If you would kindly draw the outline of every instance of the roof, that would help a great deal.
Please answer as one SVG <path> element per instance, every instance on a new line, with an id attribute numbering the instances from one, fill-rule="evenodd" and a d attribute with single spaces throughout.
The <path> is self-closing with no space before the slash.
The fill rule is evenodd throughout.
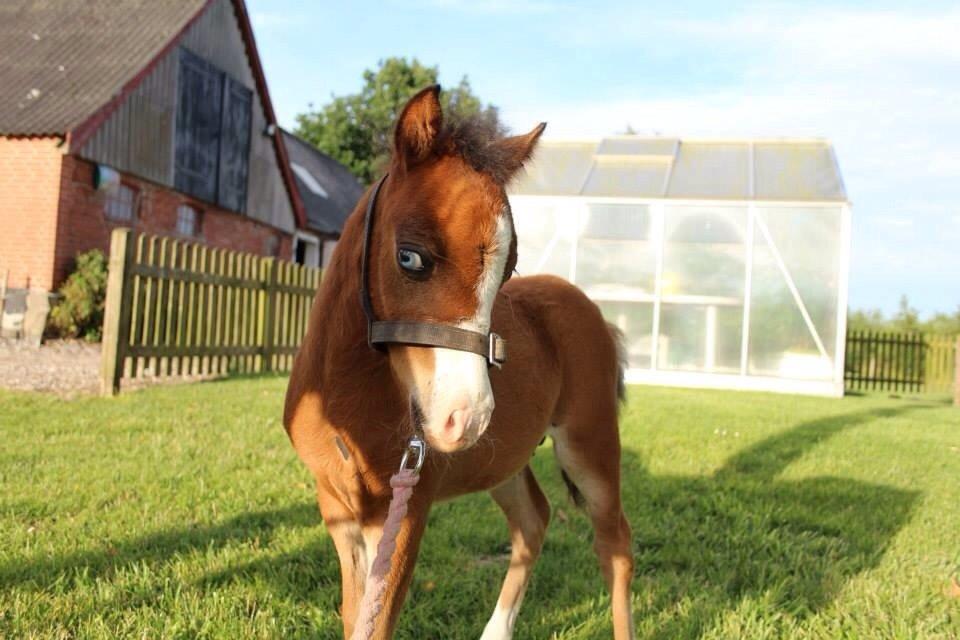
<path id="1" fill-rule="evenodd" d="M 283 137 L 288 154 L 297 189 L 303 202 L 307 220 L 307 227 L 319 233 L 339 235 L 347 218 L 353 210 L 364 191 L 363 187 L 353 174 L 344 166 L 309 143 L 284 130 Z"/>
<path id="2" fill-rule="evenodd" d="M 70 138 L 70 149 L 78 149 L 138 85 L 165 53 L 175 46 L 185 32 L 213 4 L 211 0 L 3 0 L 0 7 L 0 135 L 62 135 Z M 244 0 L 232 0 L 266 118 L 271 123 L 277 123 Z M 277 132 L 274 141 L 278 162 L 299 227 L 306 225 L 305 217 L 281 137 Z"/>
<path id="3" fill-rule="evenodd" d="M 822 139 L 757 139 L 713 140 L 628 136 L 618 136 L 595 141 L 567 142 L 541 141 L 525 173 L 510 190 L 514 195 L 586 196 L 634 198 L 726 200 L 834 201 L 846 203 L 847 197 L 831 143 Z"/>
<path id="4" fill-rule="evenodd" d="M 164 49 L 206 6 L 207 0 L 7 0 L 0 4 L 0 74 L 0 134 L 33 135 L 67 134 L 107 103 Z"/>

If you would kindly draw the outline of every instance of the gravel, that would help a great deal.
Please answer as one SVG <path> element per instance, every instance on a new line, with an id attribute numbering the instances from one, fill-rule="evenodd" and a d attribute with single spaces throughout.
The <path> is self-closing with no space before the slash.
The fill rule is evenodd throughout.
<path id="1" fill-rule="evenodd" d="M 18 390 L 50 392 L 66 398 L 99 393 L 100 344 L 75 341 L 50 341 L 38 347 L 28 345 L 21 341 L 0 340 L 0 388 Z"/>

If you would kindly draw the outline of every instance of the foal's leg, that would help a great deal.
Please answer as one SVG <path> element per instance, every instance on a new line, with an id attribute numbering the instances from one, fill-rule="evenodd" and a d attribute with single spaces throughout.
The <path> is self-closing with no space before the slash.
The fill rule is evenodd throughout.
<path id="1" fill-rule="evenodd" d="M 333 541 L 340 561 L 342 594 L 341 615 L 344 627 L 344 637 L 349 638 L 352 633 L 357 611 L 365 586 L 365 580 L 372 557 L 368 556 L 362 528 L 352 512 L 346 508 L 336 499 L 322 493 L 319 496 L 320 508 L 327 530 Z"/>
<path id="2" fill-rule="evenodd" d="M 341 613 L 344 629 L 344 638 L 349 639 L 354 632 L 360 605 L 383 530 L 381 519 L 363 525 L 355 519 L 355 515 L 343 507 L 337 500 L 321 495 L 321 511 L 328 530 L 334 542 L 340 560 L 343 598 Z M 411 501 L 396 540 L 396 547 L 392 557 L 391 567 L 386 579 L 386 588 L 380 613 L 375 620 L 373 640 L 388 640 L 392 637 L 396 622 L 410 583 L 429 509 L 429 501 Z"/>
<path id="3" fill-rule="evenodd" d="M 511 553 L 510 564 L 498 600 L 497 607 L 485 628 L 481 640 L 508 640 L 512 638 L 515 621 L 535 562 L 540 553 L 549 519 L 550 507 L 529 466 L 509 480 L 491 491 L 491 495 L 504 512 L 507 518 L 511 536 Z"/>
<path id="4" fill-rule="evenodd" d="M 371 640 L 391 640 L 403 604 L 411 582 L 430 507 L 431 500 L 428 496 L 416 494 L 416 490 L 409 503 L 407 513 L 401 524 L 396 540 L 396 547 L 392 556 L 391 567 L 386 579 L 386 587 L 381 610 L 375 621 L 375 630 Z M 368 549 L 369 562 L 373 564 L 377 551 L 375 546 Z"/>
<path id="5" fill-rule="evenodd" d="M 631 608 L 631 583 L 633 571 L 633 560 L 630 528 L 622 509 L 620 490 L 620 451 L 619 436 L 614 408 L 613 417 L 593 415 L 603 421 L 594 422 L 577 420 L 576 424 L 567 425 L 551 429 L 555 452 L 560 465 L 574 486 L 570 491 L 579 492 L 594 529 L 594 547 L 606 582 L 611 594 L 614 634 L 615 640 L 626 640 L 634 638 L 633 622 Z"/>

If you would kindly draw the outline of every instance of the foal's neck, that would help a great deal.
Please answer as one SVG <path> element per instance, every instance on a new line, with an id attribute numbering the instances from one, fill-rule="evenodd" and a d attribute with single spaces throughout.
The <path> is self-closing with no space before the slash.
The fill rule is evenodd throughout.
<path id="1" fill-rule="evenodd" d="M 367 326 L 360 302 L 362 235 L 364 198 L 348 219 L 333 259 L 326 270 L 311 316 L 311 325 L 303 347 L 312 351 L 302 356 L 309 358 L 317 380 L 327 418 L 339 429 L 365 429 L 375 426 L 397 425 L 407 419 L 408 409 L 404 394 L 391 371 L 388 358 L 382 353 L 371 348 L 367 342 Z"/>

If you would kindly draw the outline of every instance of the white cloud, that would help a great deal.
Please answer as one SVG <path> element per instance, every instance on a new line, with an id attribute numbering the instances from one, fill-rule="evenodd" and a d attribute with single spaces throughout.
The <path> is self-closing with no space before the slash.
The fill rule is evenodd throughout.
<path id="1" fill-rule="evenodd" d="M 558 8 L 557 4 L 549 0 L 422 0 L 422 3 L 432 8 L 444 10 L 452 10 L 466 13 L 485 14 L 524 14 L 552 12 Z"/>
<path id="2" fill-rule="evenodd" d="M 776 14 L 751 14 L 718 21 L 673 21 L 670 25 L 676 33 L 730 43 L 763 43 L 776 56 L 778 52 L 791 51 L 801 53 L 804 66 L 817 68 L 822 67 L 833 69 L 875 67 L 878 62 L 939 59 L 943 61 L 960 61 L 960 10 L 924 15 L 917 11 L 896 11 L 820 9 L 782 13 L 782 7 Z"/>
<path id="3" fill-rule="evenodd" d="M 911 218 L 903 217 L 882 217 L 875 220 L 879 223 L 890 227 L 901 228 L 906 228 L 913 227 L 915 221 Z"/>
<path id="4" fill-rule="evenodd" d="M 293 26 L 299 24 L 303 17 L 287 11 L 279 11 L 275 12 L 263 11 L 256 11 L 251 14 L 251 21 L 254 27 L 259 30 L 275 29 Z"/>
<path id="5" fill-rule="evenodd" d="M 960 120 L 960 83 L 951 81 L 960 71 L 960 11 L 917 17 L 908 13 L 817 11 L 786 16 L 756 15 L 717 21 L 675 21 L 662 24 L 666 36 L 711 47 L 721 42 L 745 49 L 735 55 L 736 64 L 746 64 L 741 79 L 714 89 L 676 86 L 662 89 L 658 97 L 633 97 L 638 91 L 624 86 L 621 98 L 573 100 L 562 104 L 534 103 L 504 108 L 504 117 L 515 129 L 525 130 L 532 121 L 548 120 L 550 137 L 597 137 L 621 130 L 628 124 L 642 133 L 719 136 L 821 136 L 833 139 L 852 199 L 857 200 L 875 190 L 886 191 L 900 184 L 905 192 L 939 177 L 956 177 L 960 171 Z"/>
<path id="6" fill-rule="evenodd" d="M 960 152 L 952 151 L 937 151 L 931 155 L 927 169 L 931 175 L 949 178 L 960 178 Z"/>
<path id="7" fill-rule="evenodd" d="M 710 86 L 684 85 L 678 81 L 661 87 L 622 87 L 618 95 L 573 100 L 560 104 L 530 102 L 502 110 L 506 121 L 516 130 L 526 130 L 532 122 L 548 121 L 547 135 L 556 138 L 594 138 L 619 131 L 628 124 L 640 132 L 687 136 L 822 136 L 833 140 L 849 195 L 854 204 L 854 287 L 882 291 L 884 279 L 895 276 L 920 292 L 944 291 L 943 265 L 956 260 L 957 224 L 956 202 L 960 201 L 960 81 L 960 9 L 936 13 L 915 11 L 787 10 L 780 6 L 774 10 L 754 9 L 748 14 L 727 19 L 655 21 L 638 12 L 607 19 L 606 31 L 590 23 L 571 38 L 601 48 L 613 40 L 640 43 L 651 65 L 665 42 L 669 56 L 704 60 L 728 73 Z M 900 277 L 909 268 L 910 278 Z"/>

